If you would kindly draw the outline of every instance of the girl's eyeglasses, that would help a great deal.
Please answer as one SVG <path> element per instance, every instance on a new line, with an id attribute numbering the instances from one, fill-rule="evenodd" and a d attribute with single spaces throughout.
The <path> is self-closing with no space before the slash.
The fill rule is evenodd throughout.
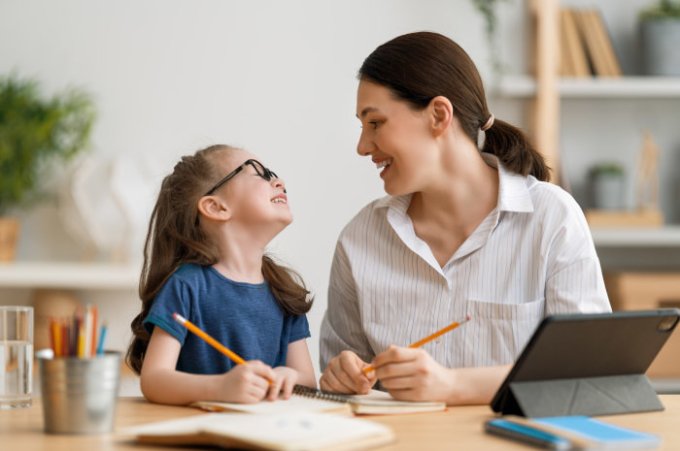
<path id="1" fill-rule="evenodd" d="M 278 176 L 272 171 L 267 168 L 261 163 L 254 159 L 248 159 L 243 163 L 219 181 L 209 190 L 203 195 L 206 196 L 210 195 L 227 182 L 238 174 L 248 165 L 252 166 L 260 177 L 267 181 L 271 181 L 272 178 L 278 178 Z"/>

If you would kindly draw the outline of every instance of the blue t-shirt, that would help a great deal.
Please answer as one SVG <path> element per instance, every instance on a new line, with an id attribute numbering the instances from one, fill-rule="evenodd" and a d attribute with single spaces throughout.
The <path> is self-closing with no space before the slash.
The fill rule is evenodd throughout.
<path id="1" fill-rule="evenodd" d="M 158 293 L 144 322 L 145 327 L 151 332 L 156 325 L 177 339 L 182 344 L 176 370 L 196 374 L 220 374 L 228 371 L 236 364 L 197 336 L 173 320 L 172 314 L 176 312 L 193 323 L 208 334 L 246 360 L 259 360 L 273 367 L 285 365 L 288 344 L 310 336 L 308 321 L 305 315 L 289 315 L 277 303 L 267 282 L 255 284 L 232 281 L 222 275 L 212 267 L 186 263 L 174 272 Z"/>

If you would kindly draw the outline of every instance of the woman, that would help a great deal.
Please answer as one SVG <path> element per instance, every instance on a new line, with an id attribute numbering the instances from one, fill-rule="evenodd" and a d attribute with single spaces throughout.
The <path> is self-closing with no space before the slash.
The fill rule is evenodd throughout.
<path id="1" fill-rule="evenodd" d="M 338 392 L 365 393 L 377 381 L 397 399 L 446 401 L 449 405 L 488 403 L 535 328 L 545 315 L 570 312 L 604 312 L 611 311 L 591 235 L 581 210 L 569 194 L 549 182 L 549 168 L 519 129 L 494 117 L 488 109 L 481 79 L 473 62 L 457 44 L 440 34 L 421 32 L 400 36 L 378 47 L 364 62 L 359 72 L 357 115 L 363 127 L 357 148 L 359 155 L 369 157 L 379 170 L 388 196 L 370 203 L 345 227 L 338 240 L 330 278 L 328 306 L 321 329 L 321 389 Z M 468 314 L 473 320 L 418 350 L 403 347 Z M 484 143 L 480 153 L 477 142 L 480 130 L 484 132 Z M 370 362 L 375 371 L 362 372 Z"/>

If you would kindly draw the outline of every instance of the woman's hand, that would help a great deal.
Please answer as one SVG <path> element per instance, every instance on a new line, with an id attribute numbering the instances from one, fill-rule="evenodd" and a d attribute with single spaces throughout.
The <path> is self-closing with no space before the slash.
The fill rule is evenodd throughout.
<path id="1" fill-rule="evenodd" d="M 280 398 L 289 399 L 292 394 L 293 389 L 298 379 L 298 372 L 292 368 L 282 366 L 272 369 L 276 376 L 269 388 L 267 395 L 267 400 L 274 401 Z"/>
<path id="2" fill-rule="evenodd" d="M 275 371 L 269 366 L 258 360 L 254 360 L 241 364 L 237 365 L 221 377 L 219 386 L 217 391 L 219 399 L 227 402 L 250 403 L 254 403 L 263 400 L 270 389 L 270 381 L 274 382 L 277 378 Z"/>
<path id="3" fill-rule="evenodd" d="M 351 351 L 343 351 L 338 355 L 330 360 L 320 379 L 320 388 L 325 391 L 340 393 L 349 393 L 364 394 L 368 393 L 377 380 L 374 371 L 365 374 L 361 370 L 369 365 L 360 359 L 356 354 Z"/>
<path id="4" fill-rule="evenodd" d="M 439 401 L 450 402 L 454 394 L 455 386 L 455 371 L 444 367 L 435 361 L 425 350 L 418 348 L 410 348 L 390 346 L 387 350 L 377 355 L 373 362 L 375 373 L 381 384 L 396 399 L 414 401 Z"/>

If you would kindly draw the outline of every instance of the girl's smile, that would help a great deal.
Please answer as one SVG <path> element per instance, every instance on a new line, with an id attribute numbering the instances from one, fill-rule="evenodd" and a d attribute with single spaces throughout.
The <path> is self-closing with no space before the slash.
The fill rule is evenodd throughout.
<path id="1" fill-rule="evenodd" d="M 271 199 L 271 202 L 277 204 L 275 203 L 287 204 L 288 201 L 285 193 L 282 193 L 275 196 Z"/>

